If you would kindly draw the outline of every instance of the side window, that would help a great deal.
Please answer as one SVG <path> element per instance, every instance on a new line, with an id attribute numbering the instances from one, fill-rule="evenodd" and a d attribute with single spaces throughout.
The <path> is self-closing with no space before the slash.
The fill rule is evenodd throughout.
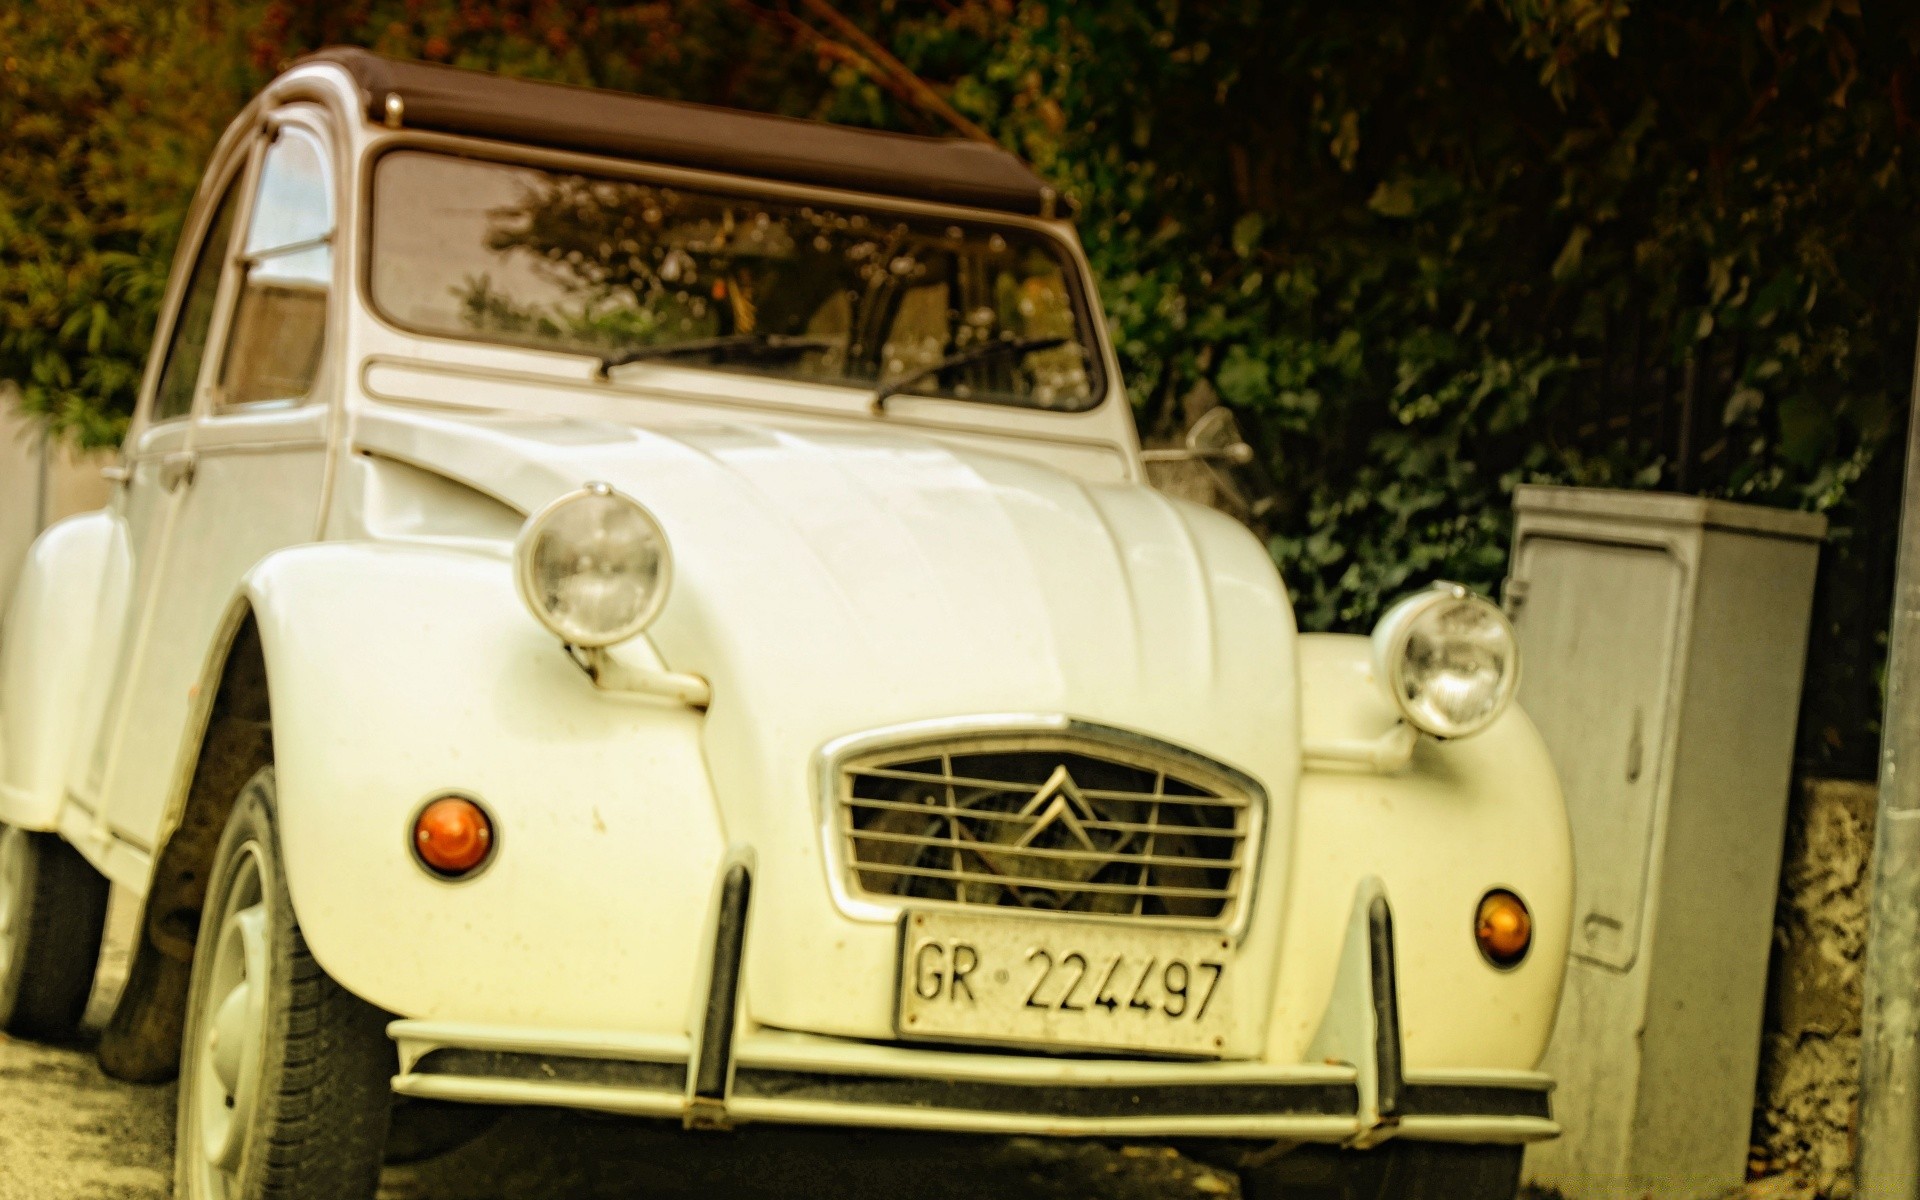
<path id="1" fill-rule="evenodd" d="M 156 391 L 151 418 L 155 423 L 185 417 L 191 411 L 195 389 L 207 348 L 207 340 L 227 251 L 231 242 L 240 175 L 236 175 L 221 198 L 207 234 L 200 247 L 184 293 Z"/>
<path id="2" fill-rule="evenodd" d="M 223 361 L 219 399 L 224 407 L 303 400 L 312 389 L 323 349 L 331 268 L 332 203 L 323 145 L 310 132 L 286 126 L 265 153 L 258 193 L 242 253 L 244 275 Z"/>

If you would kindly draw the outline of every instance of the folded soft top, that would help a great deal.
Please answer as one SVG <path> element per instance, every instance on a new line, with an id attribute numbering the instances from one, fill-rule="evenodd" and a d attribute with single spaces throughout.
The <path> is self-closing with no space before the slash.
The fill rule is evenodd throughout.
<path id="1" fill-rule="evenodd" d="M 757 177 L 1035 215 L 1052 215 L 1056 195 L 1022 160 L 1001 149 L 972 140 L 906 135 L 640 96 L 628 93 L 521 80 L 439 65 L 391 59 L 357 48 L 335 47 L 304 58 L 301 63 L 330 62 L 346 69 L 361 88 L 369 120 L 385 123 L 396 108 L 403 126 Z"/>

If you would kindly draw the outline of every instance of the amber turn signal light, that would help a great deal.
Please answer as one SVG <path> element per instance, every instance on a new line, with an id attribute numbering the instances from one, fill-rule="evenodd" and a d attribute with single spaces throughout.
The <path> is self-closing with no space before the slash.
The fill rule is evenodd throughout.
<path id="1" fill-rule="evenodd" d="M 435 875 L 450 879 L 469 875 L 485 863 L 493 850 L 495 841 L 492 823 L 483 809 L 472 800 L 458 796 L 447 796 L 429 802 L 416 817 L 413 830 L 413 848 L 420 862 Z"/>
<path id="2" fill-rule="evenodd" d="M 1526 957 L 1531 945 L 1533 930 L 1531 915 L 1525 903 L 1511 891 L 1497 889 L 1486 894 L 1479 903 L 1475 923 L 1475 938 L 1482 953 L 1493 966 L 1505 969 L 1515 967 Z"/>

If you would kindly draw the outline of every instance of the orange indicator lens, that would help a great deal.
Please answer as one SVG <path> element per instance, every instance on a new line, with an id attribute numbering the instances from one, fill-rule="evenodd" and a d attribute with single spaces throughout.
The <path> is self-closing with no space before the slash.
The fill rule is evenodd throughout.
<path id="1" fill-rule="evenodd" d="M 414 826 L 414 849 L 421 862 L 436 874 L 449 878 L 463 877 L 485 862 L 492 850 L 494 841 L 491 823 L 484 811 L 474 802 L 463 797 L 450 796 L 432 801 L 419 813 Z"/>
<path id="2" fill-rule="evenodd" d="M 1476 940 L 1483 955 L 1495 966 L 1506 969 L 1515 966 L 1525 958 L 1530 948 L 1533 930 L 1530 912 L 1522 900 L 1512 892 L 1502 889 L 1489 892 L 1479 903 L 1475 925 Z"/>

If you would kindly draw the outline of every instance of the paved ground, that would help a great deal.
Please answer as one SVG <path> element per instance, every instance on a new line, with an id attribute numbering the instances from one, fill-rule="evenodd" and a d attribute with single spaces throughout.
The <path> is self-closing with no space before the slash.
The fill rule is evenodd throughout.
<path id="1" fill-rule="evenodd" d="M 100 1074 L 90 1054 L 0 1040 L 0 1200 L 147 1200 L 166 1196 L 170 1189 L 173 1088 L 134 1088 L 113 1083 Z"/>
<path id="2" fill-rule="evenodd" d="M 630 1122 L 553 1112 L 510 1112 L 494 1130 L 470 1146 L 430 1163 L 388 1170 L 380 1200 L 673 1200 L 721 1196 L 743 1200 L 962 1200 L 968 1198 L 1055 1200 L 1151 1200 L 1237 1196 L 1236 1180 L 1160 1148 L 771 1130 L 722 1135 L 692 1135 Z M 105 1079 L 85 1047 L 48 1047 L 0 1038 L 0 1200 L 164 1200 L 170 1193 L 174 1088 L 134 1087 Z M 93 1016 L 104 1016 L 125 966 L 111 938 Z M 131 914 L 115 910 L 114 926 L 122 938 Z"/>

